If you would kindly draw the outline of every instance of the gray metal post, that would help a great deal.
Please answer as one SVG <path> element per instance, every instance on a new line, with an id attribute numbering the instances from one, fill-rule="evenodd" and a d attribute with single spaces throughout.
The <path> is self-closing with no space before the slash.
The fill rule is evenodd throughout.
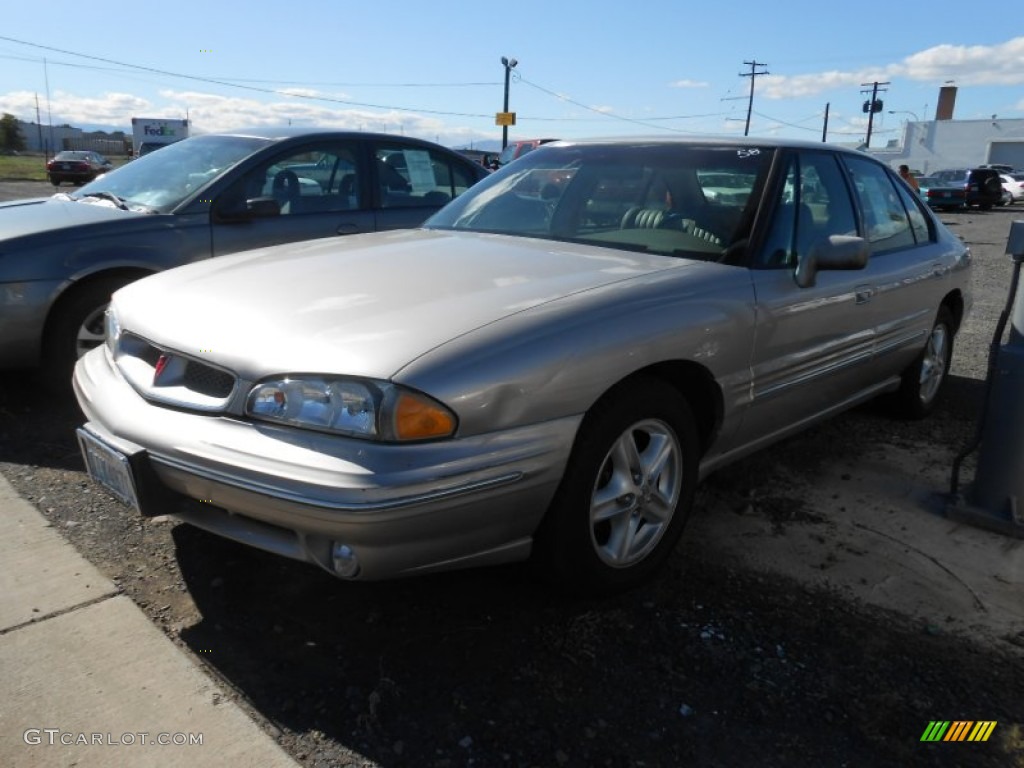
<path id="1" fill-rule="evenodd" d="M 989 375 L 993 377 L 985 418 L 982 425 L 981 442 L 974 482 L 968 495 L 971 508 L 968 513 L 951 515 L 967 522 L 1019 537 L 1024 537 L 1024 290 L 1017 289 L 1013 308 L 1011 327 L 1007 343 L 999 347 L 996 365 Z M 1013 259 L 1017 276 L 1024 257 L 1024 221 L 1016 221 L 1012 223 L 1006 251 Z"/>

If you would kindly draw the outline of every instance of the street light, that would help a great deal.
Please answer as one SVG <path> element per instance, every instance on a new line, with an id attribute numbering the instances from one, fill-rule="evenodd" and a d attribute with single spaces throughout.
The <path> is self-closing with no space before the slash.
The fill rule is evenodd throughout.
<path id="1" fill-rule="evenodd" d="M 921 122 L 915 112 L 910 111 L 902 110 L 888 110 L 888 114 L 909 114 L 913 117 L 915 122 Z"/>
<path id="2" fill-rule="evenodd" d="M 509 110 L 509 88 L 511 71 L 518 63 L 516 59 L 502 56 L 501 61 L 505 69 L 504 84 L 504 106 L 503 111 L 506 115 Z M 506 149 L 508 142 L 508 126 L 506 123 L 503 127 L 502 149 Z"/>

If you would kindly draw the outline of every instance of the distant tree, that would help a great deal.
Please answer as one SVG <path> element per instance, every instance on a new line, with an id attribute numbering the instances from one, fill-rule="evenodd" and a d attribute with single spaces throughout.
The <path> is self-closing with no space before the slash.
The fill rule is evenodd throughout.
<path id="1" fill-rule="evenodd" d="M 25 140 L 20 130 L 17 119 L 14 115 L 8 113 L 4 113 L 0 119 L 0 149 L 11 151 L 24 151 L 26 148 Z"/>

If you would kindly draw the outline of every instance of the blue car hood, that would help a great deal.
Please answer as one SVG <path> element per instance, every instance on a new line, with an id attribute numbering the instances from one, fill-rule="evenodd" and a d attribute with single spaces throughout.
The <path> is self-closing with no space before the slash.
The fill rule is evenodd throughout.
<path id="1" fill-rule="evenodd" d="M 4 241 L 46 232 L 69 229 L 119 219 L 123 220 L 125 216 L 144 216 L 144 213 L 117 209 L 111 205 L 77 202 L 56 198 L 36 198 L 0 203 L 0 241 Z"/>

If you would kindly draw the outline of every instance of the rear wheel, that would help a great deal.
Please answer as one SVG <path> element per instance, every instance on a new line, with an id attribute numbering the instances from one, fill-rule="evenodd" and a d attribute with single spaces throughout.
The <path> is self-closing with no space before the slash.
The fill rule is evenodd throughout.
<path id="1" fill-rule="evenodd" d="M 952 313 L 944 304 L 939 311 L 925 347 L 912 365 L 903 373 L 901 386 L 896 396 L 896 400 L 899 414 L 905 418 L 916 419 L 924 418 L 932 412 L 947 378 L 952 354 L 955 327 Z"/>
<path id="2" fill-rule="evenodd" d="M 665 562 L 681 533 L 693 502 L 698 474 L 699 446 L 689 404 L 677 391 L 659 380 L 647 378 L 630 382 L 606 396 L 587 414 L 580 428 L 565 474 L 537 537 L 536 557 L 548 576 L 572 592 L 600 593 L 637 586 Z"/>

